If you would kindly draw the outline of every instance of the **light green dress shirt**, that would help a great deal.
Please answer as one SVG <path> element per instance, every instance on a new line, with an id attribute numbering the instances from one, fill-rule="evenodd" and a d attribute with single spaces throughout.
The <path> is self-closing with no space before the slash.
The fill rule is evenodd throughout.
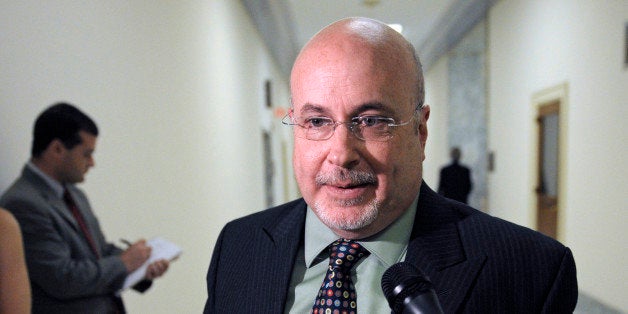
<path id="1" fill-rule="evenodd" d="M 388 268 L 394 264 L 404 260 L 416 212 L 418 197 L 399 219 L 381 232 L 369 238 L 357 241 L 371 253 L 366 258 L 362 258 L 353 268 L 351 276 L 356 289 L 358 313 L 390 313 L 391 310 L 383 294 L 381 287 L 381 277 Z M 328 245 L 339 238 L 339 237 L 320 221 L 308 206 L 306 217 L 304 245 L 299 248 L 292 274 L 286 306 L 286 313 L 309 313 L 322 283 L 328 267 L 329 253 L 325 250 Z"/>

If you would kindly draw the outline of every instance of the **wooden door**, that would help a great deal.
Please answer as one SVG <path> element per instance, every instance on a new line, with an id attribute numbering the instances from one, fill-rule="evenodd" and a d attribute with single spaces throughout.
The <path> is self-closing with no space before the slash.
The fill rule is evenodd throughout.
<path id="1" fill-rule="evenodd" d="M 537 230 L 553 238 L 557 238 L 558 220 L 559 175 L 560 163 L 559 155 L 560 105 L 560 101 L 555 101 L 541 105 L 538 110 L 537 120 L 538 126 L 538 144 L 539 142 L 537 161 L 537 186 L 536 190 L 537 198 Z"/>

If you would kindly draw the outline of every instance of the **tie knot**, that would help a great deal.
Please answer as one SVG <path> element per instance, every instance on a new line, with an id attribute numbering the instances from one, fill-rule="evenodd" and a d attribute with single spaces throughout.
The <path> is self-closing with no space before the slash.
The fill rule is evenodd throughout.
<path id="1" fill-rule="evenodd" d="M 349 270 L 353 267 L 354 264 L 358 262 L 361 258 L 369 253 L 366 249 L 354 240 L 339 239 L 331 244 L 330 251 L 330 268 L 334 268 L 338 269 Z"/>

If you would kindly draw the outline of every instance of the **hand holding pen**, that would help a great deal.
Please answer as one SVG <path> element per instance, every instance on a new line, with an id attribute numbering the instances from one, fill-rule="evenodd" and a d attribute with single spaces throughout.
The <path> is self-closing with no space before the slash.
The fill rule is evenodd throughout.
<path id="1" fill-rule="evenodd" d="M 146 247 L 149 251 L 144 259 L 143 255 L 135 256 L 139 259 L 135 260 L 128 260 L 129 264 L 128 265 L 123 256 L 120 256 L 127 267 L 127 271 L 131 272 L 140 267 L 150 256 L 151 248 L 146 245 L 146 241 L 142 239 L 134 243 L 124 239 L 119 240 L 128 246 L 127 250 L 126 250 L 121 254 L 123 255 L 128 253 L 130 259 L 134 256 L 135 252 L 130 251 L 133 247 L 133 250 L 138 250 L 138 254 L 145 252 Z M 160 259 L 148 265 L 145 276 L 146 279 L 151 280 L 161 276 L 166 272 L 169 266 L 169 261 L 165 259 Z M 140 265 L 131 264 L 136 260 Z M 136 266 L 136 267 L 132 269 L 129 267 L 133 267 Z"/>
<path id="2" fill-rule="evenodd" d="M 150 257 L 151 252 L 151 248 L 145 244 L 147 242 L 143 238 L 133 244 L 128 241 L 124 240 L 121 241 L 128 245 L 127 249 L 121 253 L 120 257 L 126 268 L 129 273 L 141 267 L 144 262 Z"/>

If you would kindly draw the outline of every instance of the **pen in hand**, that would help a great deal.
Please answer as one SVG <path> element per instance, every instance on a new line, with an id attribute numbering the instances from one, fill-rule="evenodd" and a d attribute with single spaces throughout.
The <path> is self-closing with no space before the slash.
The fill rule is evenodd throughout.
<path id="1" fill-rule="evenodd" d="M 135 243 L 131 243 L 130 241 L 121 238 L 119 241 L 123 243 L 128 247 L 120 253 L 120 257 L 122 261 L 126 267 L 128 274 L 138 269 L 150 258 L 151 252 L 151 248 L 145 245 L 145 240 L 140 240 Z"/>

